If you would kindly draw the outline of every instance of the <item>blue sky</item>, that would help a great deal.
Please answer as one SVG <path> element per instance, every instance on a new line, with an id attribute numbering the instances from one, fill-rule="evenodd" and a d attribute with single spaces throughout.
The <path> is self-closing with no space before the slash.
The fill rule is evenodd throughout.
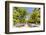
<path id="1" fill-rule="evenodd" d="M 27 12 L 31 13 L 32 12 L 34 8 L 30 7 L 26 7 L 27 11 Z"/>

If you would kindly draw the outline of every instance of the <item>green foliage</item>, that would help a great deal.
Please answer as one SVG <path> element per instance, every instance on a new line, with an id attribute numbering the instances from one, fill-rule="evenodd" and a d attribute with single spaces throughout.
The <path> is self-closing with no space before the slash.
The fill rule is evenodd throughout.
<path id="1" fill-rule="evenodd" d="M 25 22 L 25 18 L 26 12 L 25 8 L 19 7 L 14 7 L 13 10 L 13 22 L 16 23 L 20 23 Z"/>
<path id="2" fill-rule="evenodd" d="M 32 22 L 37 23 L 39 22 L 40 24 L 40 9 L 39 8 L 35 8 L 30 16 L 30 18 L 28 22 Z"/>
<path id="3" fill-rule="evenodd" d="M 26 12 L 28 11 L 23 7 L 14 7 L 13 10 L 13 19 L 14 25 L 17 23 L 27 23 L 25 22 L 32 23 L 40 23 L 40 8 L 34 8 L 34 9 L 31 14 Z M 26 16 L 30 16 L 31 17 L 27 20 L 26 21 Z"/>

